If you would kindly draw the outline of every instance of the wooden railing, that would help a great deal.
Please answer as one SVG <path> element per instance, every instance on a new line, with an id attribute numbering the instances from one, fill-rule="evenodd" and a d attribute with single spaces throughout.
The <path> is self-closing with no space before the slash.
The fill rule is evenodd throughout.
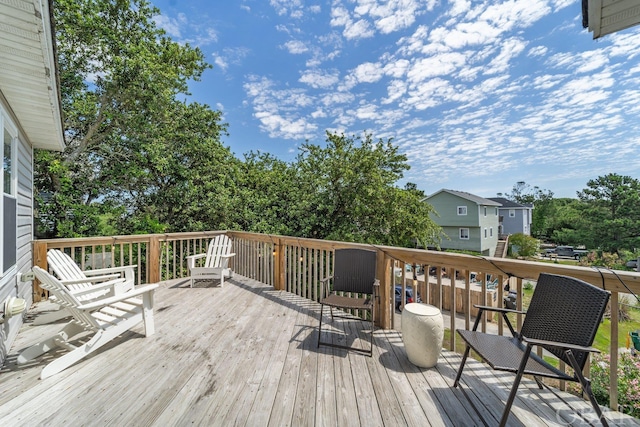
<path id="1" fill-rule="evenodd" d="M 611 408 L 617 409 L 617 367 L 619 342 L 618 337 L 618 312 L 621 292 L 640 294 L 640 273 L 604 270 L 575 266 L 500 258 L 492 258 L 424 250 L 309 239 L 231 231 L 204 232 L 41 240 L 34 241 L 33 264 L 47 269 L 46 254 L 48 249 L 59 248 L 71 254 L 83 269 L 125 265 L 137 265 L 137 284 L 150 283 L 187 277 L 186 256 L 205 252 L 209 241 L 215 234 L 226 233 L 234 240 L 233 251 L 237 254 L 230 261 L 234 272 L 306 298 L 317 301 L 320 296 L 319 280 L 331 274 L 333 255 L 335 248 L 358 247 L 377 251 L 377 276 L 381 283 L 375 322 L 379 327 L 387 329 L 393 326 L 395 270 L 405 271 L 407 264 L 420 266 L 425 273 L 422 281 L 414 281 L 411 274 L 407 280 L 400 280 L 401 285 L 413 284 L 424 300 L 442 309 L 456 307 L 466 328 L 472 327 L 473 303 L 492 304 L 488 299 L 497 294 L 497 304 L 501 306 L 503 285 L 507 284 L 519 294 L 523 296 L 523 281 L 534 280 L 543 272 L 573 276 L 611 291 L 611 371 L 610 384 Z M 38 301 L 48 295 L 35 283 L 34 288 L 34 301 Z M 456 333 L 451 333 L 446 346 L 451 350 L 456 350 Z M 497 289 L 488 289 L 487 275 L 498 279 Z M 451 315 L 448 327 L 453 332 L 458 327 L 455 315 Z M 505 332 L 501 319 L 497 318 L 496 322 L 499 335 Z M 524 316 L 518 315 L 516 320 L 517 328 L 521 326 Z M 481 328 L 486 331 L 488 319 L 482 319 Z M 517 308 L 522 309 L 522 298 L 517 298 Z M 472 274 L 481 280 L 474 284 L 471 279 Z M 430 270 L 435 271 L 433 277 L 428 274 Z"/>

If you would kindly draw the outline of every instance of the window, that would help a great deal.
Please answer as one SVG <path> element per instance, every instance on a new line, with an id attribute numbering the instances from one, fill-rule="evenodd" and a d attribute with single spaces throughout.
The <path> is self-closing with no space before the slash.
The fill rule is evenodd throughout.
<path id="1" fill-rule="evenodd" d="M 488 236 L 488 232 L 487 228 L 484 228 L 484 238 L 487 238 Z"/>
<path id="2" fill-rule="evenodd" d="M 487 207 L 484 207 L 484 217 L 488 216 L 487 215 Z"/>
<path id="3" fill-rule="evenodd" d="M 469 238 L 469 229 L 467 228 L 460 228 L 459 231 L 459 238 L 464 240 L 468 240 Z"/>
<path id="4" fill-rule="evenodd" d="M 493 227 L 490 227 L 489 230 L 489 236 L 492 237 L 493 237 Z"/>
<path id="5" fill-rule="evenodd" d="M 460 215 L 467 215 L 467 206 L 458 206 L 457 209 L 457 214 Z"/>
<path id="6" fill-rule="evenodd" d="M 2 132 L 1 136 L 3 148 L 3 172 L 0 178 L 0 185 L 3 189 L 2 196 L 0 200 L 0 209 L 2 212 L 2 217 L 0 220 L 0 230 L 2 230 L 2 242 L 0 246 L 0 276 L 4 276 L 7 271 L 16 264 L 17 252 L 16 244 L 17 238 L 17 210 L 16 187 L 16 149 L 15 144 L 17 131 L 11 128 L 9 121 L 3 114 L 0 114 L 0 128 Z"/>
<path id="7" fill-rule="evenodd" d="M 515 217 L 515 211 L 514 209 L 510 209 L 509 212 L 509 217 L 513 217 L 511 218 Z"/>
<path id="8" fill-rule="evenodd" d="M 495 215 L 498 216 L 499 212 L 498 208 L 496 206 L 495 211 Z"/>

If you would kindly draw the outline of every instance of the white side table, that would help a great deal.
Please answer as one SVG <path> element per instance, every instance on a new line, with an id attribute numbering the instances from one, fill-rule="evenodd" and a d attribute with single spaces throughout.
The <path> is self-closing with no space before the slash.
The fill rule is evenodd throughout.
<path id="1" fill-rule="evenodd" d="M 442 348 L 444 333 L 444 328 L 442 315 L 440 311 L 437 307 L 430 305 L 418 303 L 408 303 L 402 313 L 402 336 L 406 352 L 410 362 L 417 366 L 425 368 L 430 368 L 436 365 Z"/>

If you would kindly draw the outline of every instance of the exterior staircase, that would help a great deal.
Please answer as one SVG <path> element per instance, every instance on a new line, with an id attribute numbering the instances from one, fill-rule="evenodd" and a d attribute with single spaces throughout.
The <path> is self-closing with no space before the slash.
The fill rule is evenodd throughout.
<path id="1" fill-rule="evenodd" d="M 508 236 L 507 236 L 503 239 L 498 241 L 496 248 L 496 250 L 494 256 L 502 258 L 506 257 L 507 253 L 508 241 Z"/>

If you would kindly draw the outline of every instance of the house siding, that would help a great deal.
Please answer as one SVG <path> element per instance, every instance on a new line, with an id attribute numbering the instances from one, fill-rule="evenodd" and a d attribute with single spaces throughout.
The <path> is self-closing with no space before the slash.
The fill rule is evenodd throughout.
<path id="1" fill-rule="evenodd" d="M 32 257 L 31 244 L 33 236 L 33 149 L 26 141 L 25 136 L 19 132 L 16 147 L 16 159 L 17 163 L 16 174 L 17 183 L 16 192 L 17 211 L 16 226 L 16 267 L 8 271 L 6 276 L 0 279 L 0 305 L 9 297 L 15 296 L 25 299 L 29 307 L 32 302 L 32 282 L 18 282 L 16 273 L 30 270 L 32 263 Z M 22 318 L 19 316 L 5 320 L 0 326 L 0 360 L 4 360 L 17 334 L 22 323 Z M 16 120 L 10 113 L 9 107 L 3 101 L 0 106 L 6 118 L 15 124 Z"/>
<path id="2" fill-rule="evenodd" d="M 3 269 L 0 279 L 0 305 L 9 297 L 24 298 L 29 306 L 33 303 L 32 283 L 18 281 L 17 274 L 29 272 L 32 265 L 32 241 L 34 233 L 33 210 L 33 172 L 34 148 L 62 151 L 65 146 L 57 65 L 55 58 L 53 29 L 50 22 L 52 1 L 32 2 L 21 0 L 10 3 L 12 7 L 0 7 L 0 20 L 11 37 L 0 38 L 0 55 L 3 65 L 0 69 L 0 108 L 3 121 L 10 125 L 7 129 L 15 142 L 12 151 L 13 162 L 11 209 L 15 201 L 15 217 L 4 208 L 4 197 L 1 201 L 3 210 L 2 227 L 6 226 L 9 233 L 3 234 L 2 249 L 9 247 L 11 251 L 2 254 Z M 0 324 L 0 360 L 4 360 L 22 324 L 23 316 L 15 316 Z M 17 53 L 28 52 L 28 58 Z"/>
<path id="3" fill-rule="evenodd" d="M 501 211 L 503 215 L 503 233 L 508 235 L 513 234 L 519 233 L 523 233 L 524 229 L 524 225 L 526 220 L 523 209 L 506 208 Z M 512 209 L 516 215 L 510 218 L 509 213 Z"/>
<path id="4" fill-rule="evenodd" d="M 499 220 L 496 210 L 497 205 L 489 204 L 480 204 L 474 200 L 470 200 L 447 191 L 442 191 L 426 198 L 426 202 L 432 205 L 436 213 L 431 215 L 431 219 L 442 228 L 443 232 L 446 236 L 440 243 L 441 249 L 465 250 L 478 252 L 486 256 L 494 256 L 498 240 L 498 230 Z M 460 228 L 469 228 L 469 239 L 459 239 Z M 459 206 L 466 206 L 468 215 L 457 215 Z M 485 228 L 487 229 L 487 237 L 483 237 Z M 477 200 L 483 200 L 482 198 L 472 197 Z M 484 213 L 485 207 L 487 212 L 486 217 Z"/>

